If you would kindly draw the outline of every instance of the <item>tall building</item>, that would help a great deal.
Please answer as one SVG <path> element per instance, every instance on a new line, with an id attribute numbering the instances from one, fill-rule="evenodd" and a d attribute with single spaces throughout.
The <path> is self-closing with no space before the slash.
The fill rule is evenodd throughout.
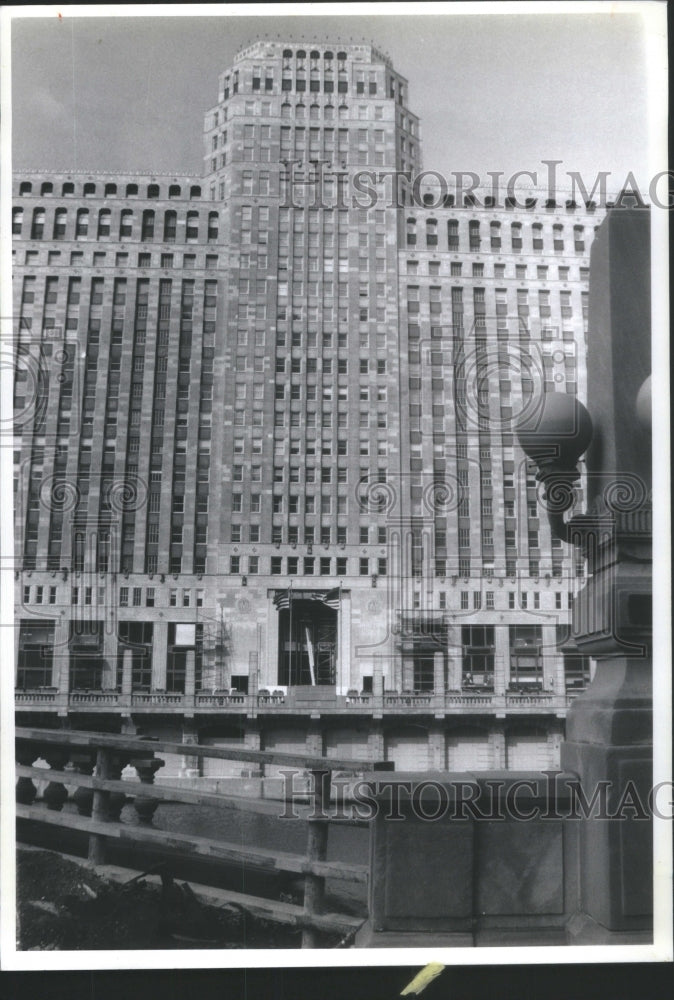
<path id="1" fill-rule="evenodd" d="M 589 248 L 599 215 L 593 204 L 475 190 L 460 197 L 422 183 L 419 120 L 407 107 L 407 84 L 372 44 L 299 48 L 289 42 L 261 42 L 244 49 L 219 80 L 218 102 L 206 113 L 204 177 L 38 173 L 17 178 L 13 213 L 16 347 L 15 438 L 17 637 L 17 715 L 25 723 L 143 732 L 185 740 L 392 760 L 401 768 L 530 767 L 556 765 L 568 702 L 588 680 L 588 662 L 575 652 L 569 634 L 571 601 L 583 570 L 540 517 L 536 482 L 513 437 L 513 426 L 544 392 L 584 393 Z M 194 758 L 167 759 L 165 773 L 193 773 Z M 204 761 L 205 768 L 236 768 L 222 761 Z"/>

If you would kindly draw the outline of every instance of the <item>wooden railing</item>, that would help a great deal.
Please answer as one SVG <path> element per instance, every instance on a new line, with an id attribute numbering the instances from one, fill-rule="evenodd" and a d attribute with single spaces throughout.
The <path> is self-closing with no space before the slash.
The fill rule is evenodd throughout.
<path id="1" fill-rule="evenodd" d="M 353 935 L 363 921 L 351 915 L 325 912 L 325 878 L 367 883 L 368 866 L 327 860 L 328 823 L 341 821 L 329 817 L 323 806 L 328 798 L 332 771 L 354 774 L 374 770 L 393 770 L 393 763 L 334 759 L 311 755 L 204 746 L 86 732 L 50 730 L 24 727 L 16 729 L 17 818 L 88 834 L 88 858 L 93 864 L 104 865 L 110 843 L 176 854 L 182 859 L 241 865 L 267 873 L 292 873 L 304 875 L 304 905 L 300 906 L 247 896 L 251 912 L 262 913 L 269 919 L 302 928 L 302 947 L 315 947 L 321 931 Z M 154 775 L 165 763 L 154 754 L 162 751 L 166 753 L 299 768 L 312 776 L 307 792 L 311 808 L 307 819 L 307 848 L 304 856 L 153 828 L 153 816 L 160 803 L 168 801 L 250 811 L 255 811 L 256 801 L 175 787 L 154 787 Z M 121 821 L 122 807 L 132 800 L 140 825 L 133 826 Z M 37 794 L 33 779 L 48 783 L 42 797 L 46 809 L 34 805 Z M 129 765 L 135 768 L 141 782 L 122 781 L 122 770 Z M 78 786 L 71 799 L 78 812 L 62 811 L 70 796 L 65 786 Z M 49 764 L 50 770 L 33 765 L 39 757 Z M 245 897 L 232 893 L 239 901 Z"/>

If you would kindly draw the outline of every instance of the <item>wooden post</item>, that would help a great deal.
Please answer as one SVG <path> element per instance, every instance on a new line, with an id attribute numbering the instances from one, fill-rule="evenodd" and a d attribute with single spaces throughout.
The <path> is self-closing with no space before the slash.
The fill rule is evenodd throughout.
<path id="1" fill-rule="evenodd" d="M 93 796 L 92 819 L 98 822 L 104 822 L 108 820 L 108 804 L 109 792 L 102 790 L 96 789 Z M 105 860 L 105 838 L 97 834 L 90 834 L 89 842 L 88 860 L 95 865 L 103 864 Z M 108 779 L 110 775 L 110 751 L 100 747 L 97 752 L 96 763 L 96 776 L 101 779 Z"/>
<path id="2" fill-rule="evenodd" d="M 330 771 L 311 770 L 313 810 L 308 821 L 307 860 L 314 861 L 325 861 L 327 856 L 328 824 L 324 812 L 324 802 L 329 800 Z M 308 873 L 305 875 L 304 908 L 305 914 L 320 914 L 323 909 L 325 886 L 325 878 Z M 311 926 L 303 929 L 302 948 L 313 948 L 317 946 L 317 933 Z"/>

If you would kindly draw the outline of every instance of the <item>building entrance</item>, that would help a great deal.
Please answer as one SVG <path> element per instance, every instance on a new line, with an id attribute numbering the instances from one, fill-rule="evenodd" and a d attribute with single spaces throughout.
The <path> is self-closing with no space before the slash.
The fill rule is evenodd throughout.
<path id="1" fill-rule="evenodd" d="M 336 680 L 337 634 L 338 612 L 326 602 L 330 600 L 330 594 L 318 594 L 309 596 L 300 592 L 292 595 L 285 594 L 276 601 L 279 612 L 279 632 L 278 683 L 285 686 L 335 685 Z"/>

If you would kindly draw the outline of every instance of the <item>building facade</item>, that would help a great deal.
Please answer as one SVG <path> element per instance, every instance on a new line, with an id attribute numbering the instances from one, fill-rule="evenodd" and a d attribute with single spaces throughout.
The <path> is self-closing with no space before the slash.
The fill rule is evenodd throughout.
<path id="1" fill-rule="evenodd" d="M 397 768 L 554 767 L 569 702 L 588 680 L 588 665 L 570 643 L 570 608 L 583 571 L 539 516 L 537 483 L 513 437 L 513 427 L 545 390 L 584 395 L 589 249 L 598 219 L 594 204 L 475 191 L 457 196 L 422 183 L 419 121 L 407 106 L 407 84 L 373 45 L 301 47 L 264 41 L 242 51 L 219 80 L 218 103 L 206 113 L 203 177 L 36 173 L 17 177 L 13 213 L 15 295 L 16 697 L 21 722 L 146 733 L 168 738 L 396 761 Z M 188 757 L 167 760 L 166 773 L 191 773 Z M 237 773 L 235 765 L 203 761 L 219 774 Z"/>

